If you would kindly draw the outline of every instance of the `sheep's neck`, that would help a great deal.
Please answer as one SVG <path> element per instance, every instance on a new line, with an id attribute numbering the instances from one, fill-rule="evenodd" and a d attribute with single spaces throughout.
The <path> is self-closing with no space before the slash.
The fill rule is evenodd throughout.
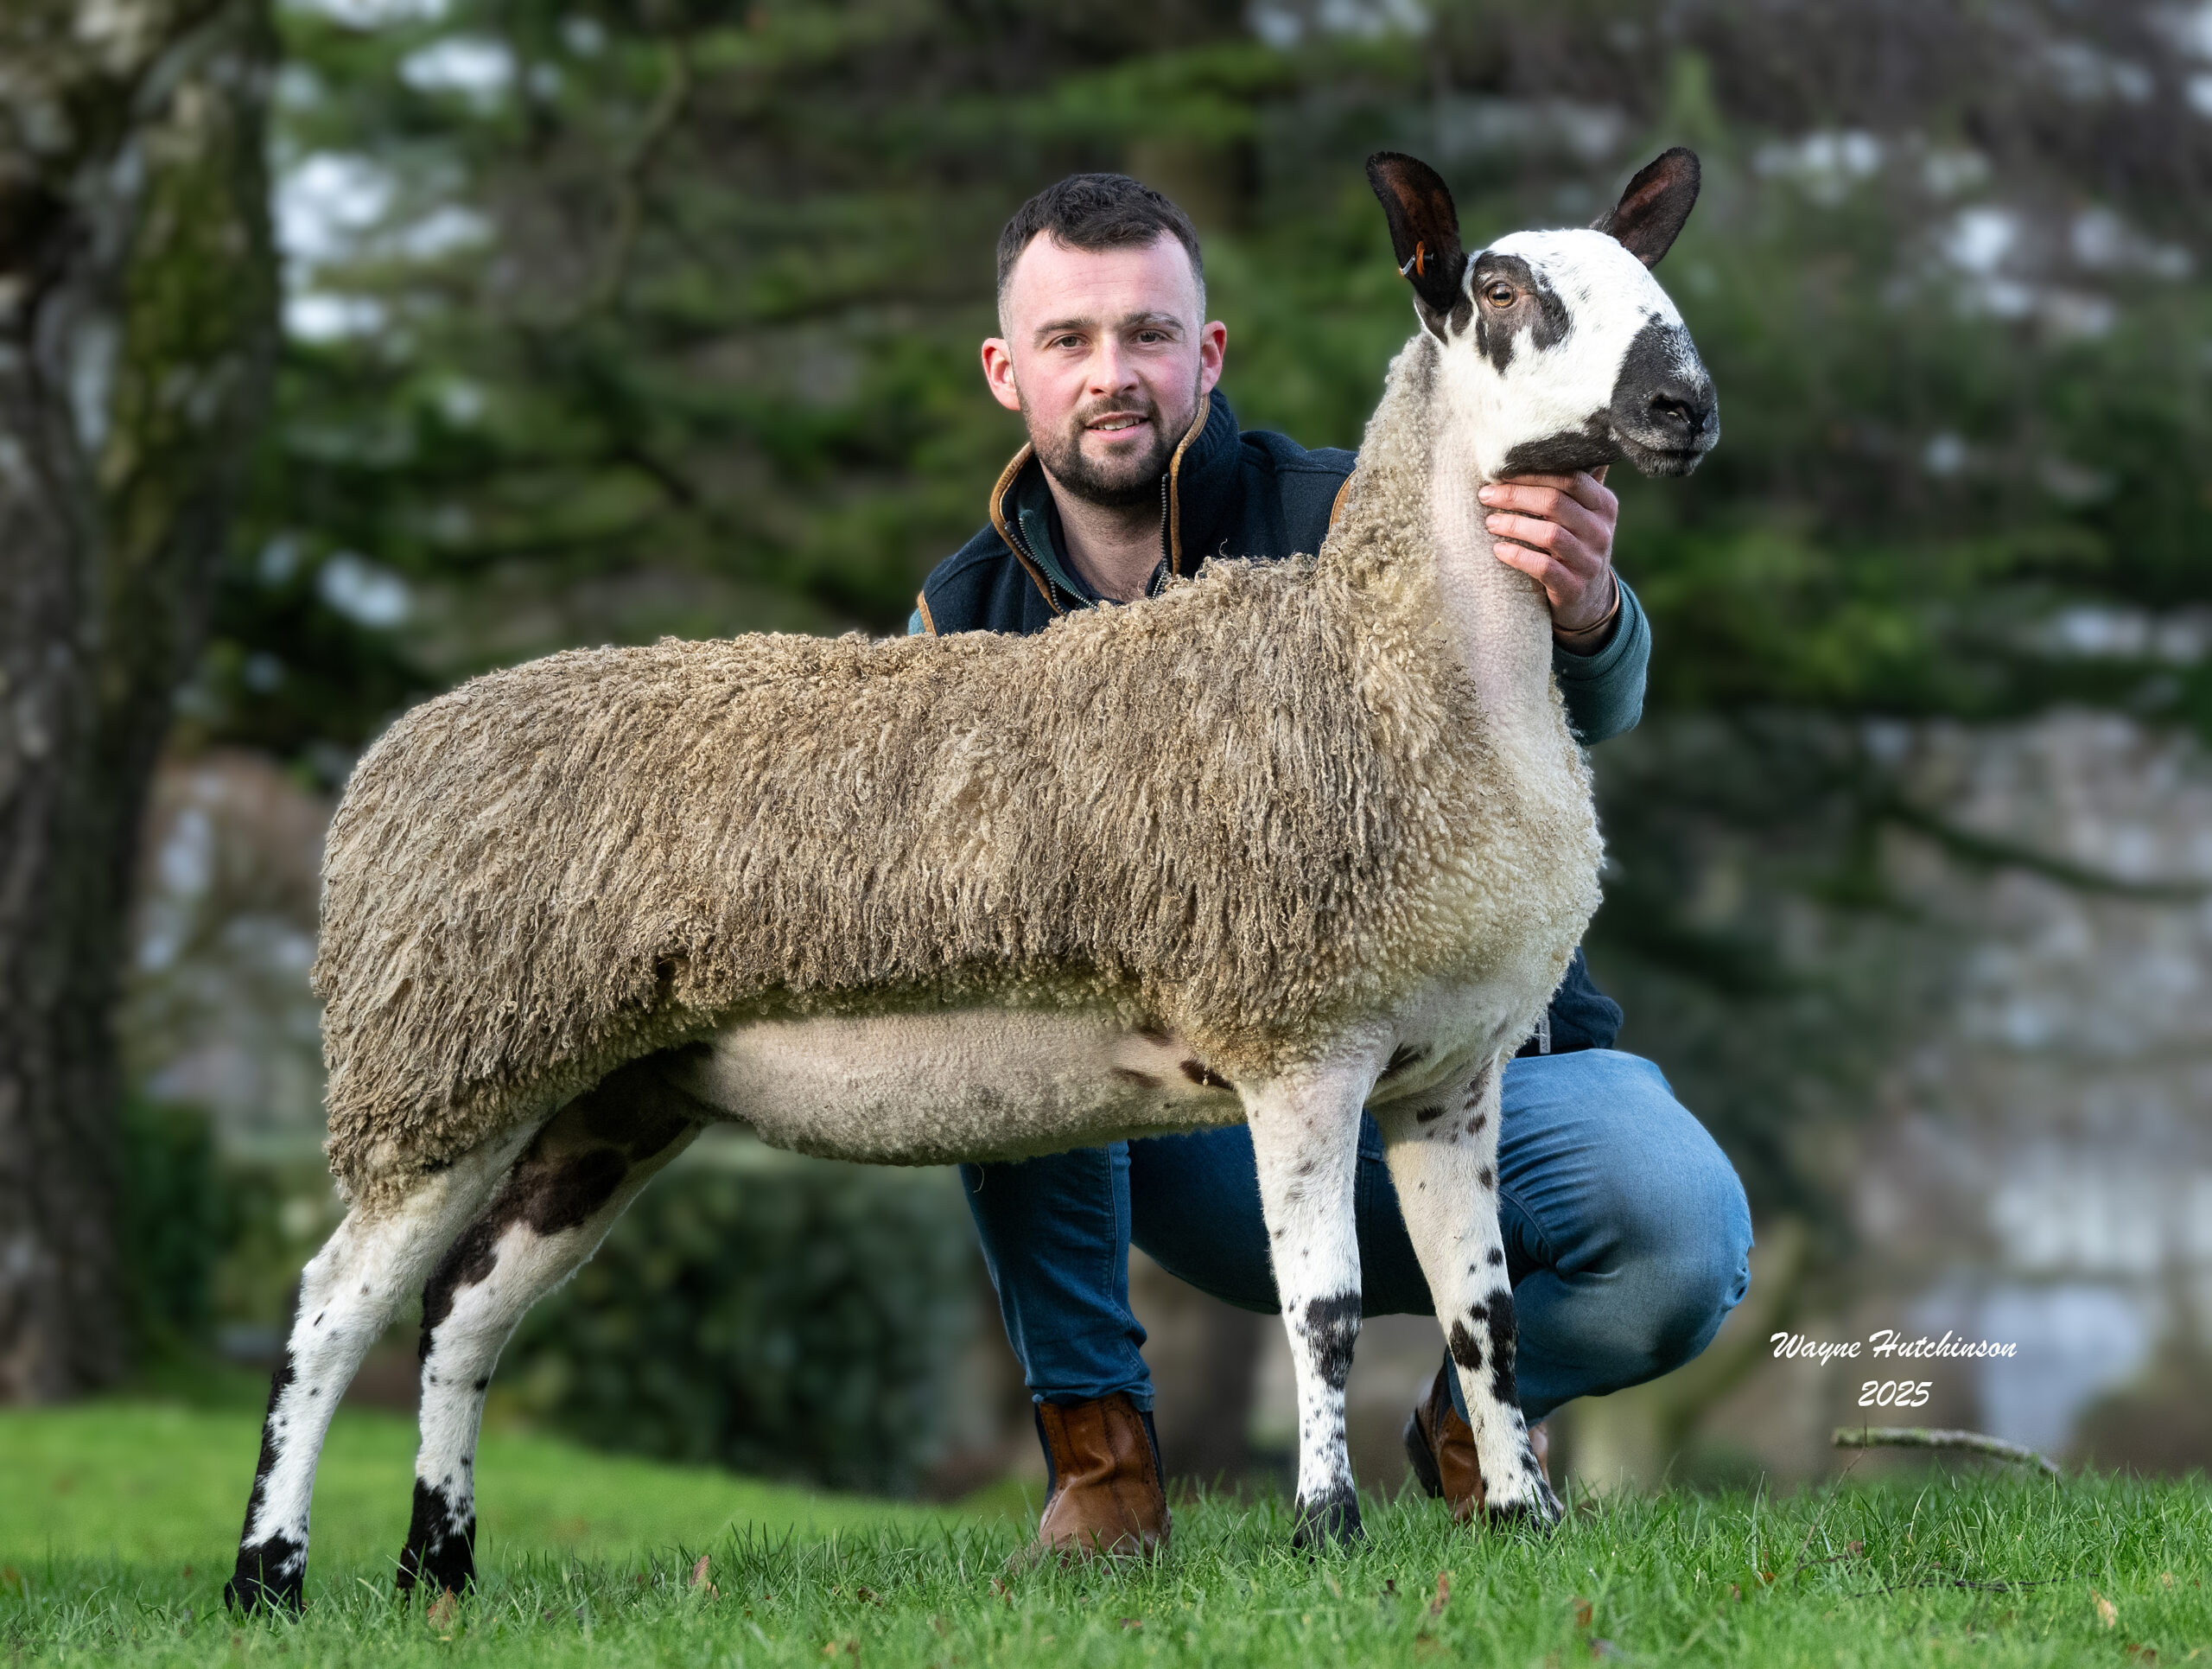
<path id="1" fill-rule="evenodd" d="M 1441 436 L 1431 492 L 1439 590 L 1446 631 L 1473 689 L 1484 727 L 1499 744 L 1533 761 L 1550 753 L 1542 744 L 1557 726 L 1550 693 L 1551 640 L 1549 611 L 1542 589 L 1533 578 L 1497 559 L 1484 520 L 1488 512 L 1476 495 L 1486 480 L 1471 469 L 1446 468 L 1444 458 L 1471 455 Z"/>

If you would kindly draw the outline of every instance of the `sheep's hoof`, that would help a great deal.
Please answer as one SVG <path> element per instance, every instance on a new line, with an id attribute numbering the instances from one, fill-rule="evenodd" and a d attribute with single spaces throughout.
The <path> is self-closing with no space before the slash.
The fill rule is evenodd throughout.
<path id="1" fill-rule="evenodd" d="M 473 1510 L 457 1514 L 444 1496 L 418 1479 L 415 1483 L 412 1518 L 396 1577 L 396 1591 L 404 1597 L 420 1583 L 434 1596 L 446 1591 L 465 1593 L 474 1579 L 473 1549 L 475 1524 Z"/>
<path id="2" fill-rule="evenodd" d="M 289 1611 L 296 1615 L 303 1611 L 305 1548 L 280 1536 L 240 1551 L 234 1575 L 222 1589 L 226 1608 L 247 1617 L 263 1612 Z"/>
<path id="3" fill-rule="evenodd" d="M 1564 1507 L 1548 1484 L 1540 1477 L 1533 1481 L 1532 1499 L 1503 1502 L 1487 1501 L 1482 1509 L 1486 1523 L 1495 1530 L 1523 1530 L 1548 1533 L 1564 1517 Z"/>
<path id="4" fill-rule="evenodd" d="M 1311 1503 L 1300 1501 L 1296 1508 L 1293 1539 L 1293 1548 L 1303 1551 L 1317 1551 L 1326 1547 L 1347 1548 L 1366 1538 L 1355 1494 L 1347 1488 Z"/>

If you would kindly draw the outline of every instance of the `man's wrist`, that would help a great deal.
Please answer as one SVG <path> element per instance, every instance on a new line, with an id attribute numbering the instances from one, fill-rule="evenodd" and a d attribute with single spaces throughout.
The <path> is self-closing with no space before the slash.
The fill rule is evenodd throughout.
<path id="1" fill-rule="evenodd" d="M 1580 627 L 1554 627 L 1554 642 L 1570 653 L 1588 656 L 1602 652 L 1617 626 L 1623 608 L 1623 590 L 1609 566 L 1605 574 L 1612 595 L 1607 609 L 1599 619 Z"/>

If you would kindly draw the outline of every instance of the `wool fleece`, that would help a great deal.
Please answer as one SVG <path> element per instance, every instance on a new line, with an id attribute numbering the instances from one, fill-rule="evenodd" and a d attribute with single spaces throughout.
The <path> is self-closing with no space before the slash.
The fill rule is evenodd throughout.
<path id="1" fill-rule="evenodd" d="M 1032 638 L 977 633 L 883 641 L 772 635 L 567 653 L 477 678 L 401 717 L 359 764 L 328 836 L 316 992 L 324 999 L 332 1168 L 350 1200 L 379 1195 L 560 1105 L 625 1062 L 760 1017 L 1002 1005 L 1073 1008 L 1179 1033 L 1222 1075 L 1245 1083 L 1324 1051 L 1337 1028 L 1440 981 L 1523 983 L 1531 1027 L 1596 908 L 1599 846 L 1586 767 L 1548 683 L 1538 712 L 1488 715 L 1444 619 L 1431 491 L 1439 347 L 1423 332 L 1394 361 L 1337 525 L 1317 558 L 1212 564 L 1148 602 L 1074 613 Z M 1550 977 L 1525 979 L 1532 946 Z"/>

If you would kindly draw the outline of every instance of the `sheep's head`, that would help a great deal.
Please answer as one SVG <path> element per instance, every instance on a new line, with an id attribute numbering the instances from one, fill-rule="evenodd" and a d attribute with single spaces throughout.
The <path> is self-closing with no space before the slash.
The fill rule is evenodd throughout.
<path id="1" fill-rule="evenodd" d="M 1623 457 L 1647 475 L 1688 475 L 1719 437 L 1713 386 L 1677 309 L 1649 273 L 1681 232 L 1699 193 L 1700 167 L 1694 153 L 1677 147 L 1637 174 L 1617 204 L 1587 230 L 1515 233 L 1471 255 L 1461 248 L 1456 209 L 1446 184 L 1427 164 L 1395 152 L 1376 153 L 1366 164 L 1423 325 L 1444 347 L 1446 396 L 1471 416 L 1472 467 L 1487 477 L 1592 468 Z"/>

